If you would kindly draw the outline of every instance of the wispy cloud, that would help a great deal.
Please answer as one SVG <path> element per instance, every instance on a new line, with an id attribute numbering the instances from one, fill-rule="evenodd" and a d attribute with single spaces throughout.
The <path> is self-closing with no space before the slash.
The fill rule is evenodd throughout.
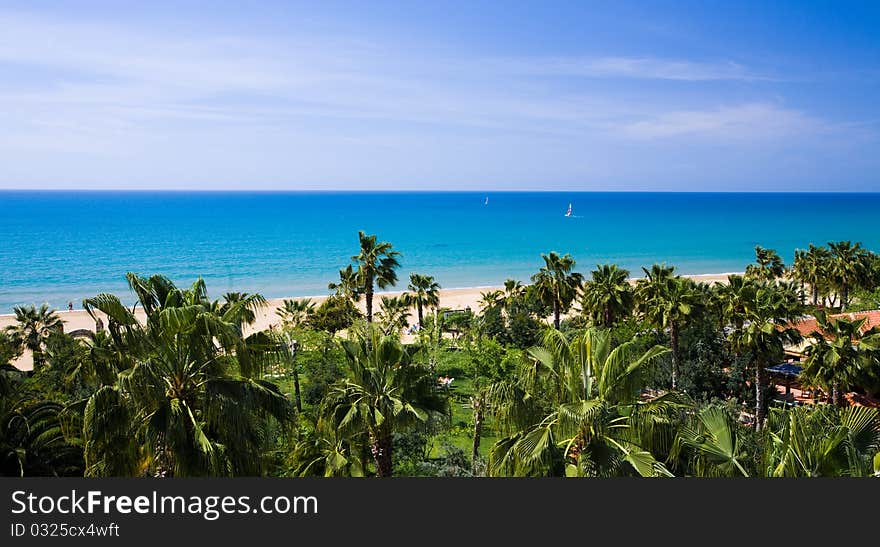
<path id="1" fill-rule="evenodd" d="M 649 140 L 653 139 L 683 137 L 695 137 L 758 141 L 796 135 L 813 134 L 829 128 L 826 124 L 799 111 L 765 103 L 748 103 L 732 106 L 727 106 L 706 110 L 685 110 L 662 113 L 647 119 L 621 124 L 614 129 L 618 134 L 628 138 Z"/>
<path id="2" fill-rule="evenodd" d="M 684 144 L 721 142 L 756 148 L 822 133 L 832 126 L 848 130 L 760 91 L 764 86 L 736 85 L 745 92 L 725 94 L 726 84 L 774 80 L 737 62 L 616 56 L 494 57 L 446 50 L 426 56 L 370 37 L 292 32 L 289 36 L 237 35 L 217 31 L 179 35 L 148 27 L 67 20 L 0 12 L 0 185 L 14 183 L 22 177 L 49 179 L 58 172 L 34 170 L 35 162 L 47 154 L 81 163 L 75 181 L 88 180 L 93 173 L 115 181 L 136 165 L 154 178 L 190 175 L 209 179 L 251 176 L 259 163 L 261 176 L 290 177 L 319 186 L 323 176 L 390 181 L 394 173 L 423 174 L 427 165 L 447 164 L 447 176 L 474 182 L 492 169 L 498 181 L 525 173 L 538 180 L 553 164 L 562 172 L 583 163 L 584 150 L 592 151 L 592 173 L 607 176 L 627 170 L 632 147 L 650 148 L 657 141 L 669 139 Z M 456 163 L 457 158 L 470 158 L 470 168 Z M 570 78 L 591 80 L 572 84 Z"/>
<path id="3" fill-rule="evenodd" d="M 536 75 L 596 78 L 616 78 L 695 81 L 728 80 L 776 80 L 768 76 L 755 73 L 743 65 L 732 61 L 706 62 L 646 57 L 628 57 L 620 56 L 588 57 L 576 56 L 574 57 L 537 57 L 500 60 L 495 63 L 500 69 L 513 73 Z"/>
<path id="4" fill-rule="evenodd" d="M 573 94 L 540 83 L 545 76 L 578 75 L 606 78 L 646 78 L 669 80 L 747 79 L 756 77 L 739 64 L 620 57 L 523 59 L 418 58 L 366 40 L 325 36 L 303 36 L 284 40 L 220 35 L 182 38 L 160 32 L 78 22 L 61 22 L 17 14 L 0 15 L 0 61 L 49 69 L 49 75 L 37 85 L 16 88 L 15 81 L 0 88 L 0 100 L 14 110 L 21 106 L 38 109 L 37 104 L 52 106 L 73 115 L 99 108 L 118 119 L 128 115 L 141 123 L 146 117 L 264 123 L 275 115 L 280 119 L 301 116 L 313 116 L 484 127 L 537 130 L 542 121 L 582 127 L 619 114 L 633 116 L 633 108 L 599 95 Z"/>

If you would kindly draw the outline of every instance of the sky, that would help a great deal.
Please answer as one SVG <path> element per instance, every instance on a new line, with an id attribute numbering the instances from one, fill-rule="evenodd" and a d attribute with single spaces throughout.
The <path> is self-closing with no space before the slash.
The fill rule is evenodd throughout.
<path id="1" fill-rule="evenodd" d="M 880 191 L 880 2 L 692 2 L 350 1 L 292 2 L 0 1 L 0 189 L 369 190 Z"/>

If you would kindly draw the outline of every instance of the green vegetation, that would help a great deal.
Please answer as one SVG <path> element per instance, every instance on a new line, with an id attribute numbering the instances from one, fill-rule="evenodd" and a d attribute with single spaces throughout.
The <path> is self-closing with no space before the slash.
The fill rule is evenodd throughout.
<path id="1" fill-rule="evenodd" d="M 880 394 L 880 329 L 867 329 L 866 320 L 833 313 L 878 307 L 880 260 L 857 243 L 839 242 L 797 251 L 790 270 L 774 250 L 756 247 L 756 262 L 723 283 L 711 285 L 677 275 L 674 267 L 656 264 L 644 269 L 645 277 L 631 284 L 628 271 L 612 264 L 599 265 L 584 278 L 571 255 L 543 254 L 529 286 L 510 278 L 501 289 L 484 293 L 477 310 L 441 308 L 440 285 L 429 275 L 413 273 L 402 296 L 379 295 L 374 315 L 375 290 L 395 286 L 400 268 L 392 245 L 360 232 L 358 250 L 322 302 L 286 299 L 276 312 L 281 323 L 263 332 L 252 328 L 266 299 L 257 294 L 230 292 L 212 301 L 202 279 L 183 289 L 164 276 L 126 275 L 137 306 L 128 308 L 117 296 L 102 293 L 82 302 L 93 319 L 107 324 L 96 332 L 65 334 L 60 317 L 46 306 L 15 308 L 16 324 L 0 334 L 0 474 L 18 476 L 458 476 L 867 476 L 880 474 L 880 414 L 876 407 L 850 406 L 846 394 L 869 398 Z M 800 383 L 817 391 L 816 404 L 775 406 L 777 392 L 767 369 L 783 361 L 787 347 L 807 342 Z M 8 365 L 25 351 L 34 357 L 34 371 L 25 373 Z M 793 325 L 809 314 L 818 327 L 804 339 Z"/>

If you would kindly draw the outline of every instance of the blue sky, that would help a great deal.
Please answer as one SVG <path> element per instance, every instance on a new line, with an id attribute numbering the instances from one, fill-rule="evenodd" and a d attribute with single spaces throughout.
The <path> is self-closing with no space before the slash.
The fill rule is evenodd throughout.
<path id="1" fill-rule="evenodd" d="M 794 2 L 371 2 L 5 2 L 0 0 L 0 188 L 179 189 L 336 189 L 790 191 L 880 191 L 880 8 L 878 3 Z"/>

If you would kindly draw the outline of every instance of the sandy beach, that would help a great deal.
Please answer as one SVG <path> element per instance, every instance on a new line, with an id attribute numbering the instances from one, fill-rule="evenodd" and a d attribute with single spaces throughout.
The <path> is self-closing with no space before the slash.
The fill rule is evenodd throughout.
<path id="1" fill-rule="evenodd" d="M 489 286 L 485 287 L 440 289 L 440 306 L 453 309 L 471 309 L 478 312 L 481 308 L 480 303 L 482 293 L 504 288 L 499 286 Z M 246 334 L 266 329 L 279 324 L 280 320 L 275 311 L 282 306 L 284 298 L 275 298 L 267 300 L 267 305 L 258 312 L 255 323 L 246 328 Z M 84 309 L 76 309 L 72 311 L 60 310 L 57 313 L 64 323 L 64 332 L 71 332 L 82 329 L 95 331 L 95 322 Z M 729 272 L 719 274 L 703 274 L 682 276 L 706 283 L 726 282 Z M 27 351 L 12 364 L 22 370 L 32 370 L 32 357 Z M 0 319 L 0 330 L 16 323 L 14 314 L 1 314 Z M 382 296 L 398 296 L 405 291 L 377 292 L 374 302 L 374 311 L 378 309 L 378 299 Z M 328 296 L 324 296 L 294 297 L 294 300 L 309 298 L 318 305 Z M 140 319 L 144 319 L 143 309 L 138 308 L 135 315 Z M 366 307 L 362 299 L 358 307 L 363 311 Z M 411 323 L 416 316 L 414 308 L 410 317 Z M 404 342 L 408 342 L 411 336 L 405 335 Z M 637 278 L 630 278 L 634 284 Z M 107 323 L 106 318 L 102 317 L 105 325 Z"/>

